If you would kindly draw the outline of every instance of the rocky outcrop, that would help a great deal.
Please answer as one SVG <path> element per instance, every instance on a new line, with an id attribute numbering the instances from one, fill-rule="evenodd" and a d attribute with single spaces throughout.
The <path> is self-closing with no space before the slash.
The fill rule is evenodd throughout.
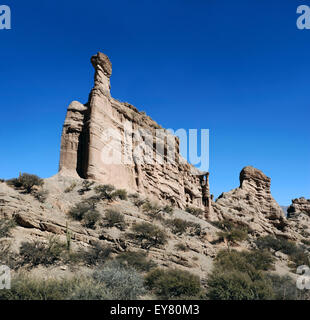
<path id="1" fill-rule="evenodd" d="M 300 197 L 302 198 L 299 198 L 292 200 L 292 204 L 289 207 L 287 211 L 288 213 L 288 217 L 293 217 L 299 214 L 304 214 L 309 216 L 310 218 L 310 199 L 305 199 L 304 197 Z"/>
<path id="2" fill-rule="evenodd" d="M 89 101 L 84 105 L 75 101 L 70 104 L 64 125 L 61 141 L 60 165 L 59 170 L 61 174 L 77 175 L 85 179 L 91 179 L 104 184 L 112 184 L 116 187 L 126 189 L 130 192 L 138 192 L 151 198 L 183 208 L 187 206 L 195 206 L 204 209 L 206 214 L 209 218 L 212 216 L 208 177 L 208 173 L 201 172 L 184 160 L 179 153 L 179 139 L 160 126 L 143 112 L 139 112 L 135 107 L 112 98 L 110 92 L 110 79 L 112 72 L 112 65 L 108 57 L 101 52 L 91 58 L 92 65 L 95 69 L 95 84 L 89 96 Z"/>
<path id="3" fill-rule="evenodd" d="M 240 184 L 239 188 L 234 189 L 228 192 L 221 194 L 217 200 L 213 204 L 214 211 L 219 220 L 227 219 L 229 220 L 238 221 L 242 224 L 247 226 L 252 230 L 254 234 L 263 234 L 265 233 L 283 235 L 289 237 L 293 236 L 289 232 L 289 225 L 281 208 L 272 196 L 270 190 L 271 179 L 258 169 L 249 166 L 242 169 L 240 173 Z"/>

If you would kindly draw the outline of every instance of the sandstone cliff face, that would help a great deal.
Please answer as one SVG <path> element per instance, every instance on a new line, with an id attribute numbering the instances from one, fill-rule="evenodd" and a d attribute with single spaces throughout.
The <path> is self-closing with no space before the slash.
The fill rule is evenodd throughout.
<path id="1" fill-rule="evenodd" d="M 283 235 L 289 237 L 294 237 L 289 228 L 289 224 L 285 217 L 281 208 L 271 195 L 270 188 L 271 179 L 258 169 L 249 166 L 244 168 L 243 168 L 240 174 L 240 187 L 224 193 L 213 203 L 214 212 L 220 220 L 224 219 L 235 220 L 239 221 L 247 226 L 254 231 L 254 234 L 263 234 L 267 233 L 272 234 Z"/>
<path id="2" fill-rule="evenodd" d="M 91 58 L 91 62 L 95 69 L 95 84 L 90 94 L 88 103 L 84 105 L 75 101 L 70 104 L 65 121 L 61 140 L 60 173 L 94 180 L 104 184 L 112 184 L 116 187 L 126 189 L 130 192 L 138 192 L 151 198 L 170 203 L 181 208 L 188 206 L 194 206 L 204 208 L 207 216 L 212 216 L 208 177 L 208 174 L 200 172 L 181 158 L 179 151 L 179 139 L 172 135 L 143 113 L 138 111 L 135 107 L 127 103 L 122 103 L 111 97 L 110 92 L 110 77 L 112 73 L 112 65 L 108 57 L 101 52 Z"/>

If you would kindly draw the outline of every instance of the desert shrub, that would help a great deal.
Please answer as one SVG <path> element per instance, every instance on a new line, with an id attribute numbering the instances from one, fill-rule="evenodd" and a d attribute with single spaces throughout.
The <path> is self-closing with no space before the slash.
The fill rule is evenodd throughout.
<path id="1" fill-rule="evenodd" d="M 274 259 L 272 255 L 268 252 L 264 250 L 244 251 L 239 252 L 234 250 L 231 251 L 227 250 L 220 250 L 215 258 L 214 265 L 216 270 L 231 271 L 237 271 L 246 272 L 255 276 L 257 271 L 261 270 L 265 271 L 273 268 Z"/>
<path id="2" fill-rule="evenodd" d="M 95 227 L 96 222 L 100 219 L 100 214 L 95 208 L 96 204 L 91 202 L 86 201 L 84 202 L 79 203 L 72 208 L 70 209 L 69 214 L 71 218 L 78 221 L 82 221 L 84 226 L 94 229 Z"/>
<path id="3" fill-rule="evenodd" d="M 22 274 L 12 279 L 10 290 L 0 290 L 0 300 L 69 300 L 108 300 L 112 299 L 107 290 L 102 284 L 97 284 L 94 280 L 85 278 L 61 279 L 62 280 L 52 279 L 44 280 L 31 278 Z"/>
<path id="4" fill-rule="evenodd" d="M 33 174 L 23 173 L 17 178 L 14 178 L 6 181 L 8 185 L 15 187 L 15 188 L 24 190 L 27 193 L 31 193 L 34 186 L 41 186 L 44 184 L 44 180 L 39 177 L 38 176 Z"/>
<path id="5" fill-rule="evenodd" d="M 248 235 L 246 231 L 241 229 L 233 229 L 229 231 L 223 231 L 218 233 L 218 237 L 219 236 L 221 240 L 225 240 L 229 243 L 232 244 L 238 243 L 236 242 L 242 241 L 247 239 Z"/>
<path id="6" fill-rule="evenodd" d="M 134 205 L 139 208 L 143 206 L 148 200 L 146 199 L 142 199 L 138 196 L 139 197 L 134 197 L 133 200 Z"/>
<path id="7" fill-rule="evenodd" d="M 301 242 L 307 246 L 310 246 L 310 240 L 304 239 L 302 239 Z"/>
<path id="8" fill-rule="evenodd" d="M 197 217 L 199 217 L 203 215 L 203 210 L 199 208 L 191 207 L 186 207 L 185 211 L 186 209 L 186 213 L 187 212 Z"/>
<path id="9" fill-rule="evenodd" d="M 270 253 L 264 250 L 244 251 L 239 252 L 234 250 L 223 250 L 218 253 L 214 263 L 214 268 L 209 277 L 207 283 L 208 288 L 207 293 L 207 297 L 210 299 L 223 300 L 249 300 L 272 299 L 274 295 L 271 281 L 265 276 L 264 272 L 273 268 L 274 259 Z"/>
<path id="10" fill-rule="evenodd" d="M 4 183 L 5 181 L 6 180 L 1 178 L 0 181 L 0 183 Z"/>
<path id="11" fill-rule="evenodd" d="M 115 190 L 114 186 L 110 185 L 100 185 L 95 187 L 95 192 L 97 193 L 101 200 L 106 200 L 111 201 L 115 198 L 114 191 Z"/>
<path id="12" fill-rule="evenodd" d="M 38 190 L 33 192 L 32 192 L 35 199 L 37 199 L 39 202 L 44 203 L 46 200 L 49 193 L 47 190 Z"/>
<path id="13" fill-rule="evenodd" d="M 254 280 L 245 272 L 235 271 L 237 270 L 226 272 L 214 270 L 210 275 L 207 281 L 207 295 L 208 299 L 215 300 L 268 300 L 273 298 L 274 296 L 273 290 L 270 282 L 261 276 Z"/>
<path id="14" fill-rule="evenodd" d="M 2 238 L 10 236 L 10 233 L 13 227 L 14 228 L 16 226 L 15 221 L 13 219 L 9 219 L 1 218 L 0 221 L 0 238 Z"/>
<path id="15" fill-rule="evenodd" d="M 302 291 L 297 289 L 296 285 L 296 281 L 295 281 L 289 276 L 288 275 L 282 276 L 275 274 L 267 274 L 266 276 L 271 282 L 274 294 L 274 299 L 277 300 L 302 300 L 306 298 L 306 294 Z"/>
<path id="16" fill-rule="evenodd" d="M 157 266 L 156 265 L 155 263 L 147 259 L 146 258 L 144 253 L 142 252 L 123 252 L 118 255 L 115 259 L 120 263 L 123 265 L 132 267 L 141 272 L 148 271 L 153 268 Z"/>
<path id="17" fill-rule="evenodd" d="M 158 226 L 150 224 L 151 223 L 141 222 L 143 223 L 134 224 L 131 229 L 133 233 L 128 236 L 132 237 L 137 240 L 140 244 L 142 248 L 147 249 L 148 249 L 153 246 L 157 246 L 166 244 L 167 240 L 167 236 L 164 230 L 160 229 Z"/>
<path id="18" fill-rule="evenodd" d="M 22 258 L 21 265 L 26 265 L 28 264 L 32 266 L 43 265 L 47 266 L 53 264 L 57 261 L 61 259 L 61 255 L 66 248 L 65 244 L 59 242 L 58 238 L 51 237 L 48 242 L 49 243 L 44 243 L 36 241 L 32 242 L 22 242 L 20 248 L 20 255 Z"/>
<path id="19" fill-rule="evenodd" d="M 155 219 L 162 220 L 163 218 L 161 213 L 162 209 L 161 208 L 157 203 L 153 203 L 148 200 L 142 205 L 142 211 L 153 219 Z"/>
<path id="20" fill-rule="evenodd" d="M 111 254 L 113 250 L 110 246 L 106 246 L 102 245 L 99 241 L 96 241 L 90 248 L 86 250 L 81 250 L 78 254 L 78 261 L 81 261 L 89 265 L 102 265 L 109 259 Z"/>
<path id="21" fill-rule="evenodd" d="M 201 228 L 200 224 L 188 221 L 179 218 L 175 218 L 173 219 L 167 219 L 165 222 L 165 223 L 171 230 L 174 234 L 176 234 L 180 235 L 186 232 L 188 232 L 192 235 L 200 235 L 201 233 Z"/>
<path id="22" fill-rule="evenodd" d="M 94 185 L 94 181 L 84 180 L 82 184 L 81 190 L 80 188 L 78 191 L 78 192 L 81 196 L 82 195 L 87 192 L 91 191 L 91 187 Z"/>
<path id="23" fill-rule="evenodd" d="M 272 249 L 276 251 L 280 251 L 283 253 L 288 255 L 290 259 L 296 266 L 309 264 L 309 256 L 302 247 L 298 246 L 294 243 L 286 239 L 282 238 L 278 238 L 270 236 L 266 236 L 264 237 L 258 238 L 256 241 L 256 245 L 261 249 Z"/>
<path id="24" fill-rule="evenodd" d="M 116 227 L 120 229 L 120 230 L 124 230 L 126 226 L 124 215 L 120 212 L 112 209 L 110 209 L 106 211 L 104 219 L 105 223 L 104 226 L 107 227 Z"/>
<path id="25" fill-rule="evenodd" d="M 83 217 L 83 225 L 88 228 L 93 229 L 95 229 L 95 226 L 98 221 L 99 220 L 101 216 L 99 212 L 95 209 L 93 209 L 86 212 Z"/>
<path id="26" fill-rule="evenodd" d="M 123 189 L 118 189 L 114 191 L 112 195 L 114 198 L 118 198 L 122 200 L 127 200 L 128 196 L 127 195 L 127 191 Z"/>
<path id="27" fill-rule="evenodd" d="M 152 270 L 146 275 L 145 280 L 146 287 L 154 293 L 161 298 L 166 299 L 171 299 L 177 297 L 182 297 L 193 296 L 198 295 L 201 291 L 201 285 L 199 277 L 190 273 L 191 272 L 181 270 L 173 269 L 164 270 L 162 269 L 156 269 Z"/>
<path id="28" fill-rule="evenodd" d="M 113 298 L 113 300 L 129 300 L 136 299 L 140 296 L 145 293 L 144 285 L 142 276 L 133 268 L 129 267 L 125 267 L 117 261 L 112 261 L 106 263 L 103 268 L 94 272 L 93 276 L 94 280 L 100 283 L 104 284 L 110 294 Z"/>
<path id="29" fill-rule="evenodd" d="M 179 251 L 189 251 L 189 248 L 185 245 L 182 243 L 178 243 L 175 245 L 175 249 Z"/>
<path id="30" fill-rule="evenodd" d="M 65 193 L 69 193 L 72 192 L 77 185 L 76 181 L 75 183 L 74 181 L 71 185 L 64 190 Z"/>
<path id="31" fill-rule="evenodd" d="M 162 210 L 162 211 L 166 213 L 171 214 L 173 213 L 173 207 L 168 205 L 167 205 L 163 207 Z"/>

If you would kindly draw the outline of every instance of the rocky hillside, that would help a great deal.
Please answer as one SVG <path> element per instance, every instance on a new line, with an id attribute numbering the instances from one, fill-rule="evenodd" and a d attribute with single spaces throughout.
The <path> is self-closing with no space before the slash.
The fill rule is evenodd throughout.
<path id="1" fill-rule="evenodd" d="M 109 261 L 125 259 L 127 264 L 135 264 L 136 270 L 145 265 L 142 275 L 157 267 L 161 270 L 179 270 L 199 278 L 202 290 L 208 290 L 208 281 L 212 280 L 221 252 L 240 252 L 243 256 L 246 252 L 260 255 L 267 250 L 271 257 L 259 257 L 264 261 L 273 260 L 270 272 L 282 277 L 287 276 L 294 282 L 296 278 L 294 269 L 308 258 L 310 226 L 306 200 L 294 201 L 295 215 L 287 218 L 270 194 L 270 180 L 260 171 L 251 167 L 245 167 L 240 174 L 240 187 L 223 194 L 212 204 L 217 215 L 218 222 L 205 220 L 204 211 L 191 206 L 184 210 L 151 200 L 136 193 L 129 194 L 124 190 L 114 188 L 110 185 L 102 185 L 94 181 L 58 174 L 52 178 L 41 180 L 37 185 L 25 187 L 20 181 L 24 177 L 0 183 L 0 240 L 1 244 L 0 261 L 10 266 L 16 278 L 25 271 L 31 275 L 44 279 L 69 279 L 76 276 L 80 279 L 94 272 Z M 152 290 L 139 298 L 152 299 L 156 297 Z"/>

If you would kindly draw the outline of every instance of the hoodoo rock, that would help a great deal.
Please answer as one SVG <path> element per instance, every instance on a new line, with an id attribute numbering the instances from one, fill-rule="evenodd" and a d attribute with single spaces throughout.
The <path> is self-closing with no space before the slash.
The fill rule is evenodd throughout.
<path id="1" fill-rule="evenodd" d="M 246 225 L 255 232 L 260 233 L 285 234 L 286 230 L 287 224 L 284 214 L 281 208 L 272 196 L 270 190 L 271 179 L 268 177 L 261 171 L 248 165 L 240 173 L 240 187 L 225 193 L 221 194 L 213 205 L 214 210 L 219 219 L 219 220 L 226 219 L 239 221 L 241 225 Z"/>
<path id="2" fill-rule="evenodd" d="M 127 103 L 121 102 L 111 97 L 110 90 L 110 79 L 112 72 L 112 65 L 108 57 L 100 52 L 91 58 L 91 62 L 95 70 L 95 84 L 89 96 L 89 101 L 84 105 L 75 101 L 70 104 L 62 131 L 60 163 L 59 170 L 61 174 L 78 175 L 82 178 L 94 180 L 104 184 L 112 184 L 116 187 L 126 189 L 130 192 L 138 192 L 151 198 L 170 203 L 179 207 L 194 206 L 205 209 L 206 216 L 211 217 L 211 201 L 209 189 L 208 173 L 199 171 L 193 166 L 187 163 L 179 154 L 179 139 L 160 126 L 143 112 L 139 112 L 135 107 Z"/>
<path id="3" fill-rule="evenodd" d="M 291 217 L 295 216 L 299 214 L 304 214 L 309 216 L 310 218 L 310 199 L 305 199 L 304 197 L 300 197 L 302 198 L 299 198 L 292 200 L 292 204 L 289 207 L 287 211 L 288 212 L 288 216 Z"/>

